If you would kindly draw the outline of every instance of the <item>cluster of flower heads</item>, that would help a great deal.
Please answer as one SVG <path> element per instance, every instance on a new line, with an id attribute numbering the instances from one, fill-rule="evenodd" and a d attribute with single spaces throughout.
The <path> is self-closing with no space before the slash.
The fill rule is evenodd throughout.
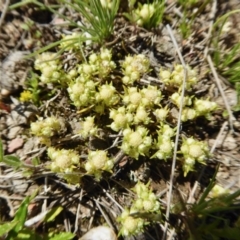
<path id="1" fill-rule="evenodd" d="M 52 148 L 54 147 L 49 147 L 48 150 L 48 157 L 51 159 L 50 170 L 56 173 L 61 173 L 63 174 L 63 178 L 68 182 L 72 184 L 79 184 L 80 179 L 80 175 L 73 172 L 76 168 L 80 166 L 80 157 L 77 152 L 73 150 L 58 149 Z"/>
<path id="2" fill-rule="evenodd" d="M 115 63 L 111 60 L 112 56 L 111 51 L 102 48 L 99 54 L 92 53 L 89 57 L 89 61 L 85 63 L 78 65 L 77 70 L 72 70 L 72 79 L 68 87 L 69 96 L 73 103 L 77 107 L 87 107 L 93 105 L 95 106 L 95 111 L 99 113 L 103 113 L 106 106 L 108 107 L 117 104 L 119 97 L 114 86 L 110 83 L 106 83 L 101 85 L 100 82 L 104 82 L 105 78 L 108 77 L 109 73 L 116 67 Z"/>
<path id="3" fill-rule="evenodd" d="M 128 110 L 124 107 L 119 107 L 118 109 L 114 109 L 110 110 L 110 112 L 109 117 L 114 120 L 113 121 L 110 126 L 112 130 L 117 131 L 117 132 L 128 127 L 132 123 L 133 119 L 133 114 L 127 111 Z"/>
<path id="4" fill-rule="evenodd" d="M 156 0 L 158 1 L 152 1 L 152 3 L 148 3 L 142 4 L 138 2 L 137 5 L 138 5 L 137 8 L 132 10 L 131 15 L 129 15 L 130 20 L 137 24 L 138 26 L 142 26 L 148 29 L 153 27 L 157 27 L 160 23 L 161 22 L 164 10 L 164 1 L 160 1 Z M 132 9 L 136 1 L 129 1 L 129 8 Z"/>
<path id="5" fill-rule="evenodd" d="M 85 118 L 84 121 L 81 122 L 81 128 L 78 133 L 83 139 L 86 139 L 93 136 L 97 136 L 97 134 L 98 128 L 95 126 L 94 121 L 94 117 L 89 116 Z"/>
<path id="6" fill-rule="evenodd" d="M 92 105 L 95 101 L 96 88 L 96 84 L 95 81 L 91 80 L 90 76 L 80 76 L 70 82 L 68 89 L 69 96 L 73 103 L 76 107 L 86 107 Z"/>
<path id="7" fill-rule="evenodd" d="M 89 151 L 88 157 L 88 161 L 85 164 L 85 169 L 88 174 L 95 175 L 93 176 L 97 179 L 95 180 L 100 180 L 102 175 L 102 172 L 105 171 L 111 172 L 112 169 L 114 165 L 113 159 L 108 158 L 107 153 L 108 152 L 101 150 L 97 150 L 99 151 Z"/>
<path id="8" fill-rule="evenodd" d="M 212 112 L 217 109 L 217 103 L 207 100 L 199 99 L 194 96 L 185 95 L 182 100 L 181 92 L 184 80 L 186 77 L 186 82 L 185 86 L 187 91 L 192 89 L 192 88 L 197 82 L 197 72 L 193 69 L 186 65 L 186 74 L 182 65 L 175 65 L 173 71 L 165 70 L 161 69 L 159 75 L 161 80 L 167 87 L 171 87 L 179 90 L 174 92 L 169 98 L 173 104 L 180 108 L 181 104 L 183 108 L 182 112 L 181 119 L 184 122 L 195 119 L 200 116 L 205 116 L 203 117 L 209 118 L 211 113 Z"/>
<path id="9" fill-rule="evenodd" d="M 138 159 L 139 155 L 148 155 L 149 153 L 149 151 L 152 145 L 152 140 L 151 136 L 148 136 L 148 131 L 146 128 L 139 126 L 137 126 L 135 131 L 129 128 L 124 129 L 123 134 L 123 140 L 121 148 L 123 151 L 131 157 L 137 159 Z"/>
<path id="10" fill-rule="evenodd" d="M 105 112 L 105 108 L 111 107 L 117 104 L 118 103 L 120 98 L 114 86 L 113 87 L 111 83 L 109 84 L 104 84 L 98 87 L 98 92 L 96 93 L 95 100 L 96 100 L 95 111 L 101 114 L 102 114 Z"/>
<path id="11" fill-rule="evenodd" d="M 142 26 L 149 21 L 155 12 L 156 8 L 155 8 L 154 4 L 142 4 L 144 5 L 139 5 L 139 7 L 133 11 L 133 20 L 138 24 L 136 25 Z"/>
<path id="12" fill-rule="evenodd" d="M 184 122 L 195 119 L 198 117 L 203 116 L 207 118 L 210 118 L 211 114 L 210 116 L 211 112 L 212 112 L 218 108 L 217 104 L 214 102 L 208 100 L 200 99 L 197 98 L 192 96 L 191 97 L 187 96 L 186 95 L 183 99 L 182 104 L 183 108 L 181 118 L 182 121 Z M 173 93 L 170 97 L 171 101 L 179 108 L 180 108 L 181 101 L 181 97 L 179 93 L 175 92 L 177 93 Z"/>
<path id="13" fill-rule="evenodd" d="M 68 89 L 69 96 L 75 106 L 81 109 L 95 110 L 92 116 L 88 116 L 82 120 L 79 135 L 84 139 L 97 135 L 99 125 L 95 119 L 97 114 L 108 114 L 108 118 L 113 121 L 107 126 L 114 131 L 122 133 L 122 143 L 120 147 L 124 153 L 137 160 L 141 156 L 148 156 L 165 161 L 172 158 L 174 146 L 173 138 L 175 134 L 175 128 L 169 125 L 169 120 L 173 117 L 170 112 L 171 105 L 162 107 L 162 101 L 164 97 L 161 90 L 156 86 L 152 86 L 142 87 L 137 84 L 143 74 L 149 71 L 150 64 L 148 59 L 142 54 L 135 55 L 126 57 L 122 64 L 122 70 L 123 76 L 122 80 L 124 84 L 122 92 L 118 92 L 115 87 L 115 82 L 109 82 L 109 75 L 116 65 L 112 60 L 112 54 L 110 50 L 102 48 L 99 53 L 94 53 L 89 56 L 88 61 L 78 65 L 67 74 L 71 79 L 68 83 Z M 175 65 L 172 72 L 161 69 L 159 74 L 160 80 L 167 87 L 178 89 L 176 92 L 169 96 L 169 100 L 179 109 L 182 100 L 183 107 L 182 116 L 182 121 L 192 120 L 199 116 L 203 116 L 208 117 L 217 107 L 216 103 L 207 100 L 199 99 L 187 95 L 182 99 L 180 93 L 185 76 L 183 65 Z M 32 133 L 43 138 L 52 136 L 54 131 L 59 131 L 59 127 L 55 126 L 44 126 L 45 122 L 41 121 L 31 124 Z M 202 152 L 202 160 L 194 158 L 189 158 L 184 152 L 185 161 L 183 161 L 183 167 L 185 175 L 190 171 L 193 171 L 195 161 L 202 162 L 209 154 L 206 146 Z M 104 158 L 109 164 L 98 169 L 91 161 L 92 154 L 86 166 L 87 173 L 95 175 L 98 179 L 101 175 L 101 171 L 111 171 L 112 165 L 107 160 L 107 154 Z M 187 66 L 186 90 L 190 90 L 197 81 L 196 71 Z M 154 124 L 156 131 L 149 131 L 148 127 Z M 51 65 L 57 65 L 55 59 Z M 38 58 L 36 65 L 40 67 Z M 37 67 L 44 73 L 43 68 Z"/>
<path id="14" fill-rule="evenodd" d="M 132 85 L 135 81 L 139 81 L 141 77 L 143 74 L 148 72 L 149 71 L 150 63 L 149 59 L 144 56 L 146 55 L 140 54 L 132 56 L 127 56 L 122 64 L 122 71 L 124 75 L 122 79 L 123 83 L 127 85 Z"/>
<path id="15" fill-rule="evenodd" d="M 192 138 L 186 138 L 188 139 L 183 139 L 183 143 L 182 143 L 180 151 L 183 155 L 183 164 L 182 169 L 183 167 L 184 176 L 186 176 L 189 171 L 193 171 L 196 161 L 200 163 L 205 164 L 205 161 L 209 154 L 209 149 L 206 143 L 206 142 L 199 141 Z"/>
<path id="16" fill-rule="evenodd" d="M 155 86 L 148 86 L 147 88 L 141 89 L 136 87 L 132 87 L 124 88 L 124 95 L 122 95 L 122 102 L 124 106 L 121 106 L 117 109 L 111 109 L 109 116 L 113 121 L 110 126 L 112 130 L 117 131 L 123 130 L 130 127 L 130 126 L 142 124 L 142 125 L 146 125 L 152 122 L 150 115 L 150 113 L 154 106 L 158 106 L 162 98 L 162 94 L 160 90 Z"/>
<path id="17" fill-rule="evenodd" d="M 171 128 L 169 125 L 165 124 L 161 124 L 160 127 L 161 128 L 157 131 L 158 135 L 157 142 L 156 140 L 154 146 L 157 151 L 152 157 L 156 158 L 155 157 L 161 160 L 166 160 L 171 158 L 173 154 L 174 143 L 172 139 L 175 134 L 175 129 Z"/>
<path id="18" fill-rule="evenodd" d="M 22 92 L 21 92 L 19 100 L 22 102 L 27 102 L 32 100 L 33 99 L 33 95 L 30 91 L 26 90 Z"/>
<path id="19" fill-rule="evenodd" d="M 40 81 L 46 84 L 49 83 L 59 83 L 61 84 L 65 82 L 63 81 L 67 82 L 66 79 L 66 75 L 62 69 L 62 66 L 60 61 L 56 53 L 47 52 L 41 53 L 43 54 L 38 55 L 35 61 L 35 69 L 40 70 L 41 74 L 40 79 Z"/>
<path id="20" fill-rule="evenodd" d="M 154 214 L 159 215 L 161 214 L 160 209 L 160 204 L 156 196 L 149 187 L 150 183 L 146 184 L 146 185 L 140 182 L 138 182 L 133 189 L 133 190 L 136 194 L 136 198 L 132 203 L 130 209 L 125 209 L 119 217 L 118 220 L 122 226 L 120 232 L 121 235 L 126 236 L 136 235 L 143 231 L 144 226 L 148 225 L 150 223 L 149 222 L 145 220 L 140 216 L 137 215 L 143 212 L 147 218 L 148 213 L 149 214 Z"/>
<path id="21" fill-rule="evenodd" d="M 190 90 L 194 84 L 195 85 L 197 82 L 197 72 L 193 69 L 192 69 L 188 66 L 186 66 L 186 74 L 185 73 L 184 66 L 182 65 L 176 64 L 178 65 L 175 65 L 173 70 L 172 72 L 168 70 L 162 69 L 160 71 L 159 75 L 161 79 L 161 80 L 164 84 L 176 87 L 181 89 L 186 75 L 186 86 L 186 90 Z"/>
<path id="22" fill-rule="evenodd" d="M 35 122 L 32 122 L 30 127 L 31 131 L 31 133 L 35 135 L 36 136 L 40 137 L 41 142 L 47 145 L 50 145 L 50 138 L 59 132 L 63 128 L 64 124 L 62 120 L 56 117 L 52 116 L 53 117 L 48 117 L 44 119 L 43 118 L 39 118 L 39 120 Z"/>
<path id="23" fill-rule="evenodd" d="M 89 76 L 87 75 L 93 76 L 97 76 L 101 79 L 102 79 L 108 76 L 111 71 L 116 67 L 116 65 L 112 60 L 112 55 L 111 51 L 105 48 L 102 48 L 99 54 L 94 53 L 89 56 L 89 60 L 88 63 L 84 63 L 79 65 L 78 70 L 79 73 L 85 76 Z"/>
<path id="24" fill-rule="evenodd" d="M 78 133 L 84 141 L 92 137 L 98 137 L 98 130 L 103 127 L 109 132 L 114 131 L 120 133 L 121 143 L 119 147 L 126 155 L 137 160 L 142 156 L 166 161 L 172 158 L 174 149 L 174 138 L 176 133 L 175 124 L 176 120 L 170 109 L 175 105 L 174 110 L 183 106 L 182 121 L 192 120 L 200 116 L 208 117 L 217 107 L 216 103 L 206 100 L 186 95 L 182 100 L 181 93 L 184 78 L 186 77 L 186 93 L 190 92 L 197 80 L 196 71 L 187 66 L 187 72 L 186 76 L 182 65 L 175 65 L 172 72 L 161 69 L 159 74 L 160 80 L 163 85 L 162 90 L 157 86 L 142 86 L 138 83 L 143 74 L 149 72 L 150 61 L 142 54 L 127 56 L 122 64 L 122 84 L 118 83 L 118 78 L 109 77 L 116 65 L 112 60 L 112 51 L 102 48 L 99 53 L 94 53 L 89 56 L 88 61 L 74 67 L 67 73 L 63 72 L 60 62 L 56 60 L 54 54 L 46 53 L 39 56 L 35 63 L 36 69 L 41 70 L 40 80 L 44 83 L 63 83 L 64 78 L 69 96 L 72 102 L 79 110 L 90 114 L 81 119 L 81 127 Z M 61 174 L 66 181 L 72 184 L 78 184 L 80 180 L 80 174 L 75 174 L 81 167 L 85 168 L 84 174 L 92 175 L 98 180 L 102 179 L 102 174 L 106 171 L 111 173 L 114 165 L 114 160 L 107 151 L 102 150 L 88 151 L 87 159 L 80 167 L 80 156 L 74 150 L 58 150 L 53 147 L 48 147 L 48 155 L 51 160 L 50 169 L 54 172 Z M 149 189 L 149 185 L 138 183 L 133 190 L 138 197 L 132 204 L 130 209 L 125 209 L 118 220 L 122 224 L 121 235 L 128 236 L 138 234 L 148 222 L 137 216 L 137 212 L 160 214 L 160 206 L 154 193 Z M 179 149 L 177 158 L 182 165 L 184 176 L 193 171 L 196 162 L 203 164 L 209 155 L 207 144 L 191 137 L 182 139 Z M 63 129 L 61 121 L 55 117 L 45 118 L 31 124 L 31 132 L 41 138 L 42 143 L 51 146 L 50 138 Z M 99 122 L 101 118 L 106 120 L 108 124 L 101 123 L 99 128 Z M 164 100 L 168 100 L 167 105 L 163 106 Z M 65 37 L 66 43 L 69 38 Z M 175 88 L 176 92 L 172 93 Z"/>
<path id="25" fill-rule="evenodd" d="M 160 90 L 155 86 L 148 86 L 147 88 L 141 89 L 140 89 L 136 87 L 129 87 L 124 89 L 124 94 L 122 98 L 124 104 L 127 105 L 127 109 L 131 112 L 136 110 L 139 107 L 143 107 L 147 109 L 151 109 L 154 105 L 160 104 L 160 100 L 162 99 L 162 94 Z"/>

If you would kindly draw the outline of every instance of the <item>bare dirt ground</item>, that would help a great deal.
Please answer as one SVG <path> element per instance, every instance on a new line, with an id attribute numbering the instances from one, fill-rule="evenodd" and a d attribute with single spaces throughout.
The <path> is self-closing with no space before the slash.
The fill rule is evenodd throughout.
<path id="1" fill-rule="evenodd" d="M 0 106 L 0 137 L 3 143 L 5 154 L 12 154 L 19 157 L 29 168 L 15 170 L 0 162 L 0 221 L 11 221 L 23 198 L 38 189 L 38 194 L 28 210 L 30 219 L 46 209 L 59 205 L 63 206 L 64 210 L 60 217 L 53 223 L 45 225 L 40 222 L 34 224 L 34 229 L 38 232 L 43 233 L 55 227 L 60 231 L 72 231 L 77 235 L 76 239 L 93 226 L 101 225 L 108 220 L 117 233 L 116 216 L 121 214 L 112 199 L 125 207 L 131 197 L 124 189 L 128 189 L 135 184 L 133 177 L 146 182 L 151 179 L 151 185 L 154 191 L 160 198 L 164 209 L 166 202 L 171 170 L 171 162 L 145 164 L 144 158 L 136 162 L 126 156 L 122 158 L 111 178 L 97 182 L 91 176 L 86 176 L 82 179 L 81 188 L 69 185 L 44 168 L 46 160 L 46 147 L 40 144 L 38 139 L 29 133 L 29 128 L 31 121 L 35 121 L 38 116 L 46 116 L 53 113 L 64 119 L 68 126 L 55 142 L 60 147 L 70 148 L 81 144 L 81 140 L 70 138 L 77 133 L 77 125 L 79 118 L 77 111 L 70 105 L 64 94 L 58 91 L 52 97 L 47 99 L 48 91 L 42 92 L 43 100 L 41 106 L 36 106 L 32 103 L 20 103 L 19 97 L 25 86 L 29 73 L 33 68 L 33 59 L 26 60 L 22 57 L 59 39 L 62 33 L 71 30 L 58 25 L 63 19 L 47 10 L 41 10 L 32 4 L 9 11 L 4 10 L 14 2 L 8 0 L 0 2 L 0 84 L 1 91 Z M 226 102 L 231 109 L 237 102 L 237 95 L 232 85 L 219 74 L 219 80 L 209 70 L 209 65 L 204 52 L 209 47 L 209 29 L 212 25 L 213 20 L 229 11 L 240 8 L 240 1 L 224 1 L 212 1 L 194 23 L 192 35 L 187 39 L 182 39 L 178 29 L 174 28 L 182 14 L 174 1 L 167 1 L 166 18 L 160 28 L 154 31 L 148 31 L 131 24 L 120 15 L 116 20 L 114 38 L 107 44 L 117 56 L 138 53 L 143 53 L 151 59 L 151 66 L 157 73 L 162 66 L 171 68 L 174 62 L 179 62 L 177 52 L 166 28 L 166 24 L 172 25 L 174 36 L 186 63 L 198 69 L 200 80 L 195 89 L 197 96 L 206 96 L 219 104 L 220 108 L 214 113 L 211 121 L 199 119 L 193 123 L 182 126 L 182 131 L 186 133 L 207 141 L 212 152 L 206 166 L 198 166 L 197 170 L 184 178 L 177 166 L 175 184 L 179 191 L 174 190 L 173 201 L 178 202 L 180 191 L 184 201 L 192 197 L 192 203 L 208 184 L 218 164 L 217 180 L 220 185 L 232 192 L 239 190 L 240 186 L 240 116 L 238 112 L 233 112 L 227 117 L 223 117 L 223 112 L 227 111 Z M 229 18 L 232 25 L 223 40 L 228 44 L 233 44 L 239 41 L 240 21 L 240 15 L 235 15 Z M 157 225 L 146 230 L 146 233 L 134 239 L 161 239 L 161 227 Z M 93 141 L 88 143 L 94 148 L 106 148 L 110 146 L 108 142 Z M 42 160 L 37 167 L 31 168 L 32 160 L 36 157 Z M 65 14 L 70 14 L 64 6 L 58 10 Z M 113 156 L 118 153 L 117 149 L 112 152 Z M 224 95 L 217 85 L 218 80 Z M 78 16 L 72 15 L 73 19 L 77 20 Z M 197 191 L 193 194 L 195 186 Z"/>

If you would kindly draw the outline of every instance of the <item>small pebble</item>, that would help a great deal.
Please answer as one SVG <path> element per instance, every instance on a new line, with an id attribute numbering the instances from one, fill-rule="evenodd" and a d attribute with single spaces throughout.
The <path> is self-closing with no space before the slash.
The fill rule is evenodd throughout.
<path id="1" fill-rule="evenodd" d="M 90 230 L 84 235 L 78 240 L 117 240 L 117 238 L 114 232 L 111 228 L 104 226 L 98 226 L 100 227 L 96 227 Z"/>

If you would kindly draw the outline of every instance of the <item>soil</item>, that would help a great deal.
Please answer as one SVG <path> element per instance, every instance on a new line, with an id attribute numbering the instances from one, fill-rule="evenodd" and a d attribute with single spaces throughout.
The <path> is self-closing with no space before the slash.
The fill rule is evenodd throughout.
<path id="1" fill-rule="evenodd" d="M 20 1 L 0 1 L 0 49 L 0 137 L 2 141 L 5 155 L 12 155 L 17 156 L 30 168 L 22 169 L 15 169 L 0 162 L 0 223 L 12 220 L 23 199 L 37 190 L 37 195 L 29 206 L 28 211 L 28 220 L 48 209 L 58 206 L 62 206 L 64 210 L 53 223 L 45 225 L 40 221 L 32 225 L 37 232 L 42 234 L 54 228 L 60 231 L 70 231 L 76 233 L 76 239 L 83 235 L 88 229 L 105 223 L 107 218 L 107 224 L 112 226 L 117 233 L 119 229 L 115 219 L 121 213 L 115 202 L 124 207 L 128 205 L 132 196 L 128 191 L 135 183 L 134 178 L 146 182 L 151 181 L 152 190 L 161 198 L 162 210 L 166 210 L 172 161 L 159 163 L 154 160 L 146 164 L 145 156 L 136 161 L 126 156 L 121 157 L 111 176 L 107 175 L 99 182 L 90 176 L 83 176 L 80 187 L 68 184 L 60 177 L 46 169 L 47 158 L 46 153 L 46 147 L 40 143 L 38 138 L 31 135 L 29 129 L 30 123 L 40 117 L 45 117 L 54 114 L 63 119 L 67 127 L 60 133 L 58 138 L 53 140 L 55 146 L 70 149 L 83 144 L 79 138 L 71 138 L 78 133 L 79 111 L 70 104 L 65 93 L 58 90 L 48 97 L 49 89 L 42 93 L 41 104 L 23 103 L 19 101 L 20 93 L 24 90 L 31 71 L 34 71 L 34 57 L 25 59 L 25 56 L 60 39 L 62 34 L 73 31 L 68 25 L 61 25 L 64 21 L 57 13 L 53 14 L 48 10 L 42 10 L 34 5 L 27 5 L 12 10 L 4 11 L 9 6 Z M 188 38 L 184 39 L 179 31 L 178 25 L 182 15 L 182 8 L 174 1 L 168 0 L 164 20 L 157 29 L 147 30 L 130 23 L 121 13 L 116 17 L 113 37 L 106 41 L 105 45 L 112 49 L 116 61 L 129 54 L 142 53 L 150 58 L 153 71 L 145 79 L 154 78 L 161 67 L 172 68 L 179 60 L 177 52 L 166 26 L 170 25 L 179 49 L 186 63 L 198 70 L 200 80 L 195 88 L 195 94 L 200 97 L 207 97 L 218 103 L 219 108 L 209 121 L 203 118 L 182 125 L 182 133 L 186 135 L 193 135 L 197 138 L 207 142 L 212 153 L 205 166 L 201 165 L 197 166 L 196 171 L 189 173 L 185 178 L 177 164 L 174 181 L 173 196 L 173 203 L 178 202 L 180 197 L 185 202 L 195 203 L 212 178 L 218 166 L 219 168 L 216 178 L 218 184 L 232 193 L 240 188 L 240 117 L 239 112 L 232 110 L 237 103 L 237 94 L 234 88 L 215 66 L 220 80 L 219 87 L 216 78 L 211 71 L 205 54 L 206 48 L 211 55 L 212 49 L 209 30 L 214 20 L 228 12 L 235 9 L 240 9 L 239 1 L 211 1 L 196 18 L 192 27 L 192 33 Z M 240 14 L 234 14 L 228 20 L 231 24 L 227 33 L 221 39 L 223 45 L 226 49 L 239 41 L 240 21 Z M 121 239 L 161 239 L 163 230 L 161 223 L 147 229 L 144 233 L 136 237 Z M 109 138 L 107 142 L 100 139 L 90 139 L 88 147 L 94 149 L 105 149 L 112 145 L 113 139 Z M 56 11 L 69 16 L 75 21 L 81 19 L 76 13 L 72 13 L 65 5 Z M 63 54 L 62 58 L 66 60 L 66 72 L 77 59 L 70 60 Z M 85 51 L 87 55 L 93 50 L 97 51 L 99 46 L 95 45 Z M 114 157 L 119 153 L 119 149 L 115 148 L 111 153 Z M 33 167 L 33 159 L 41 159 L 38 165 Z M 226 116 L 227 109 L 226 102 L 230 107 L 230 113 Z M 47 7 L 53 1 L 44 1 Z M 181 235 L 175 235 L 174 239 L 181 239 Z M 121 10 L 125 7 L 122 3 Z"/>

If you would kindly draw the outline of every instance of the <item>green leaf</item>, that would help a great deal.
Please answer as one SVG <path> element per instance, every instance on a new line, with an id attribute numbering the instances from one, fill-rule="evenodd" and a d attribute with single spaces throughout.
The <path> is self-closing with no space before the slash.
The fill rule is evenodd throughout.
<path id="1" fill-rule="evenodd" d="M 15 240 L 42 240 L 43 238 L 33 231 L 29 229 L 25 228 L 18 232 L 16 239 L 15 237 Z"/>
<path id="2" fill-rule="evenodd" d="M 25 222 L 27 215 L 27 209 L 30 202 L 30 196 L 27 196 L 23 201 L 20 206 L 15 215 L 14 221 L 15 220 L 19 221 L 18 225 L 13 229 L 19 231 L 21 229 Z"/>
<path id="3" fill-rule="evenodd" d="M 200 199 L 197 204 L 197 205 L 201 205 L 201 204 L 206 202 L 206 199 L 210 192 L 212 190 L 216 183 L 216 176 L 219 168 L 219 164 L 218 164 L 214 174 L 209 184 L 203 193 Z"/>
<path id="4" fill-rule="evenodd" d="M 39 189 L 36 189 L 32 194 L 31 196 L 30 194 L 29 203 L 38 195 Z"/>
<path id="5" fill-rule="evenodd" d="M 239 190 L 235 191 L 235 192 L 231 194 L 226 196 L 224 200 L 229 204 L 232 204 L 240 195 L 240 190 Z"/>
<path id="6" fill-rule="evenodd" d="M 224 227 L 226 228 L 218 229 L 212 229 L 212 233 L 214 236 L 218 236 L 220 240 L 221 237 L 222 238 L 236 240 L 238 240 L 240 235 L 240 229 L 238 228 Z"/>
<path id="7" fill-rule="evenodd" d="M 31 169 L 26 169 L 28 170 L 24 170 L 23 173 L 22 173 L 24 177 L 29 178 L 34 174 L 34 171 Z"/>
<path id="8" fill-rule="evenodd" d="M 6 234 L 15 227 L 17 223 L 16 221 L 11 221 L 13 222 L 8 222 L 4 224 L 0 225 L 0 237 Z"/>
<path id="9" fill-rule="evenodd" d="M 0 162 L 4 161 L 3 160 L 3 153 L 4 155 L 3 150 L 3 145 L 1 139 L 0 142 Z"/>
<path id="10" fill-rule="evenodd" d="M 68 232 L 62 232 L 64 233 L 60 233 L 58 234 L 53 236 L 49 236 L 48 240 L 70 240 L 74 238 L 76 236 L 72 233 Z"/>
<path id="11" fill-rule="evenodd" d="M 228 110 L 224 110 L 222 114 L 223 117 L 225 118 L 229 117 L 229 115 L 227 111 Z"/>
<path id="12" fill-rule="evenodd" d="M 44 221 L 45 222 L 49 222 L 53 221 L 56 217 L 56 216 L 60 214 L 60 212 L 64 209 L 61 207 L 56 207 L 52 209 L 46 214 Z"/>
<path id="13" fill-rule="evenodd" d="M 15 227 L 10 231 L 8 237 L 5 239 L 9 240 L 13 240 L 17 238 L 16 237 L 21 229 L 23 228 L 27 215 L 27 209 L 30 202 L 30 198 L 29 196 L 25 198 L 21 204 L 15 215 L 14 221 L 17 221 L 17 223 Z"/>
<path id="14" fill-rule="evenodd" d="M 35 157 L 31 160 L 33 165 L 35 166 L 39 166 L 40 164 L 40 159 L 37 157 Z"/>
<path id="15" fill-rule="evenodd" d="M 6 155 L 3 157 L 3 161 L 1 161 L 7 164 L 7 165 L 12 167 L 17 168 L 21 167 L 23 164 L 18 157 L 17 157 L 10 155 Z"/>
<path id="16" fill-rule="evenodd" d="M 111 9 L 103 7 L 100 1 L 98 0 L 92 0 L 88 2 L 80 0 L 74 0 L 73 3 L 68 2 L 67 4 L 77 12 L 81 13 L 84 17 L 89 26 L 77 26 L 84 32 L 88 32 L 91 36 L 91 40 L 96 41 L 100 43 L 109 37 L 112 33 L 113 32 L 114 20 L 118 10 L 120 1 L 118 0 L 114 0 L 112 1 L 112 5 Z M 63 0 L 64 4 L 66 4 L 67 3 Z M 87 9 L 88 11 L 85 10 Z"/>

